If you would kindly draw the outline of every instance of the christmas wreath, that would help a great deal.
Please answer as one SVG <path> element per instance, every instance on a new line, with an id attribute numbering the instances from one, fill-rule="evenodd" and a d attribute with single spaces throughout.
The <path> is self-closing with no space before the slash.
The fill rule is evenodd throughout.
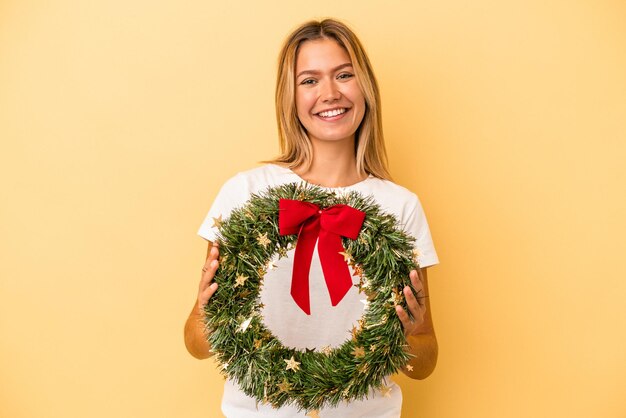
<path id="1" fill-rule="evenodd" d="M 405 286 L 411 286 L 409 272 L 417 267 L 414 239 L 403 232 L 394 216 L 382 211 L 371 197 L 366 197 L 355 191 L 338 193 L 305 183 L 292 183 L 268 189 L 252 196 L 243 206 L 235 209 L 226 220 L 214 218 L 218 231 L 221 260 L 215 278 L 220 287 L 205 307 L 205 326 L 210 344 L 223 373 L 235 381 L 243 392 L 259 401 L 277 407 L 288 403 L 309 411 L 368 396 L 370 388 L 380 389 L 386 396 L 390 390 L 384 378 L 404 367 L 410 358 L 401 323 L 396 314 L 395 305 L 399 304 L 408 311 L 402 292 Z M 353 284 L 347 265 L 351 265 L 359 280 L 358 288 L 367 296 L 364 314 L 352 332 L 352 338 L 338 347 L 301 350 L 285 346 L 264 325 L 259 294 L 265 273 L 271 268 L 273 259 L 287 256 L 287 251 L 295 248 L 292 295 L 297 304 L 308 314 L 308 270 L 313 246 L 318 238 L 320 259 L 334 306 Z M 305 286 L 296 282 L 305 277 Z"/>

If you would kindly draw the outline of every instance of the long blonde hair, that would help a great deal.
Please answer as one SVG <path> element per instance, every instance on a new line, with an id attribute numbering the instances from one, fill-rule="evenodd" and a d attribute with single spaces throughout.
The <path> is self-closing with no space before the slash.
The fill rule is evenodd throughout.
<path id="1" fill-rule="evenodd" d="M 357 164 L 357 170 L 361 175 L 368 174 L 385 179 L 391 179 L 387 166 L 388 162 L 383 136 L 380 93 L 373 69 L 362 45 L 354 33 L 343 23 L 333 19 L 325 19 L 320 21 L 313 20 L 303 24 L 292 32 L 285 41 L 279 55 L 277 80 L 275 97 L 280 149 L 281 154 L 274 159 L 266 162 L 284 165 L 291 169 L 304 166 L 307 171 L 312 162 L 313 154 L 312 146 L 305 129 L 298 118 L 295 102 L 295 71 L 297 55 L 301 44 L 306 41 L 326 38 L 334 40 L 347 51 L 351 60 L 359 86 L 364 95 L 366 107 L 363 119 L 355 134 L 355 152 Z"/>

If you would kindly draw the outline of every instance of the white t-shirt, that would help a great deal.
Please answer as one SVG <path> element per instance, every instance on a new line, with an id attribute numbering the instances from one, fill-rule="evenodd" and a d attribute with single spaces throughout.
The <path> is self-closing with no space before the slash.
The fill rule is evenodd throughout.
<path id="1" fill-rule="evenodd" d="M 364 312 L 364 293 L 359 293 L 357 287 L 352 287 L 337 306 L 332 306 L 323 276 L 316 245 L 313 255 L 309 277 L 310 316 L 303 312 L 290 295 L 294 250 L 288 251 L 287 256 L 273 261 L 276 268 L 268 271 L 264 278 L 259 297 L 264 306 L 262 313 L 265 326 L 286 346 L 302 350 L 327 346 L 338 347 L 351 338 L 351 331 Z M 417 196 L 402 186 L 371 176 L 351 186 L 325 189 L 337 191 L 357 191 L 366 196 L 371 195 L 382 210 L 395 216 L 406 233 L 416 238 L 415 246 L 418 251 L 418 262 L 422 268 L 437 264 L 438 260 L 424 212 Z M 269 163 L 261 167 L 238 173 L 223 185 L 197 234 L 210 241 L 215 241 L 217 229 L 213 226 L 215 218 L 227 219 L 232 210 L 240 207 L 249 200 L 251 194 L 264 191 L 267 187 L 305 181 L 290 169 Z M 400 418 L 402 399 L 401 389 L 388 378 L 387 385 L 392 389 L 385 397 L 380 391 L 371 390 L 367 399 L 343 403 L 334 408 L 325 408 L 319 411 L 319 418 Z M 305 412 L 289 405 L 276 409 L 268 405 L 263 405 L 242 392 L 232 380 L 226 379 L 221 411 L 229 418 L 279 418 L 306 417 Z"/>

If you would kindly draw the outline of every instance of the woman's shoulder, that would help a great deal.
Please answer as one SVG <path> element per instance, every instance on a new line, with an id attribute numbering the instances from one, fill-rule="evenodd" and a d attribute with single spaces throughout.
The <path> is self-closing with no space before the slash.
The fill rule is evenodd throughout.
<path id="1" fill-rule="evenodd" d="M 406 202 L 419 202 L 417 194 L 406 187 L 387 179 L 381 178 L 370 176 L 369 187 L 372 194 L 375 195 L 378 200 L 386 200 Z"/>
<path id="2" fill-rule="evenodd" d="M 254 192 L 258 191 L 269 186 L 282 184 L 288 181 L 292 175 L 292 171 L 287 168 L 272 164 L 263 164 L 263 165 L 236 172 L 236 173 L 226 180 L 224 185 L 229 187 L 242 188 L 249 191 Z"/>

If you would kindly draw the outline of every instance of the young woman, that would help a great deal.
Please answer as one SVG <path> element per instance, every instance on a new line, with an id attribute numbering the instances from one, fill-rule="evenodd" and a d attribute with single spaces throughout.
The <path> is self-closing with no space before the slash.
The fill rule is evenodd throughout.
<path id="1" fill-rule="evenodd" d="M 228 217 L 230 211 L 246 202 L 252 194 L 273 186 L 296 182 L 306 182 L 339 192 L 354 190 L 373 197 L 383 210 L 396 216 L 406 232 L 415 237 L 421 271 L 411 271 L 410 279 L 418 294 L 428 294 L 426 267 L 439 263 L 425 216 L 417 195 L 391 181 L 386 165 L 386 154 L 383 140 L 379 91 L 370 63 L 361 44 L 352 31 L 342 23 L 331 19 L 304 23 L 286 39 L 280 54 L 276 93 L 276 106 L 281 152 L 280 156 L 260 167 L 240 173 L 227 181 L 221 189 L 198 233 L 209 241 L 207 257 L 202 272 L 197 299 L 185 327 L 185 341 L 188 351 L 195 357 L 201 359 L 210 357 L 210 347 L 203 330 L 203 308 L 219 289 L 213 278 L 219 264 L 219 250 L 215 242 L 217 220 Z M 341 346 L 349 337 L 349 331 L 363 313 L 362 294 L 353 286 L 335 307 L 331 305 L 317 256 L 314 252 L 310 276 L 310 313 L 303 312 L 290 295 L 291 269 L 293 253 L 277 262 L 277 268 L 266 273 L 260 293 L 264 323 L 284 345 L 302 349 Z M 418 301 L 408 286 L 403 291 L 412 317 L 398 305 L 397 312 L 414 357 L 404 371 L 410 378 L 423 379 L 433 371 L 437 357 L 437 343 L 430 314 L 429 297 Z M 389 380 L 390 392 L 372 391 L 368 399 L 355 401 L 319 411 L 319 418 L 375 417 L 396 418 L 400 416 L 402 397 L 399 387 Z M 259 404 L 239 390 L 235 382 L 226 381 L 221 411 L 229 418 L 264 417 L 305 417 L 305 412 L 290 406 L 275 409 L 268 405 Z"/>

